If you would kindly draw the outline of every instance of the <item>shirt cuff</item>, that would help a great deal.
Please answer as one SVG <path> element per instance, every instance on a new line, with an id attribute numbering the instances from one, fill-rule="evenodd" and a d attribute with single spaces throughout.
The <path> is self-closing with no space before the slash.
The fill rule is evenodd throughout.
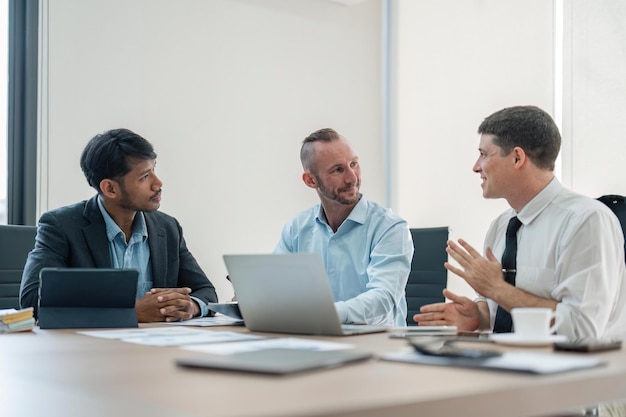
<path id="1" fill-rule="evenodd" d="M 208 308 L 207 304 L 203 301 L 194 296 L 190 296 L 190 298 L 197 302 L 197 303 L 200 308 L 200 313 L 199 317 L 203 317 L 207 315 L 209 311 Z"/>
<path id="2" fill-rule="evenodd" d="M 348 321 L 348 310 L 343 301 L 333 303 L 335 304 L 336 313 L 337 312 L 340 323 L 347 323 Z"/>

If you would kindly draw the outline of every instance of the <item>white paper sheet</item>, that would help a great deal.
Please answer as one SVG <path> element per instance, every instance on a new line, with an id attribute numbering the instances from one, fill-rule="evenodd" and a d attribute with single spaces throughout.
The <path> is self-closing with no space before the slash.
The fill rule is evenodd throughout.
<path id="1" fill-rule="evenodd" d="M 162 323 L 176 326 L 190 326 L 203 327 L 222 326 L 241 325 L 244 323 L 242 319 L 238 319 L 221 315 L 220 316 L 210 317 L 206 317 L 194 318 L 194 319 L 176 322 L 166 322 Z"/>
<path id="2" fill-rule="evenodd" d="M 200 343 L 204 344 L 248 340 L 254 340 L 263 339 L 263 337 L 254 335 L 232 332 L 226 332 L 194 329 L 179 327 L 156 327 L 152 328 L 128 329 L 112 330 L 90 331 L 77 332 L 85 335 L 110 339 L 118 339 L 125 342 L 156 346 L 179 346 Z"/>
<path id="3" fill-rule="evenodd" d="M 341 350 L 354 348 L 354 345 L 341 343 L 295 338 L 276 338 L 274 339 L 267 339 L 255 341 L 237 342 L 187 346 L 181 346 L 181 348 L 205 353 L 220 354 L 229 354 L 277 348 L 312 350 Z"/>

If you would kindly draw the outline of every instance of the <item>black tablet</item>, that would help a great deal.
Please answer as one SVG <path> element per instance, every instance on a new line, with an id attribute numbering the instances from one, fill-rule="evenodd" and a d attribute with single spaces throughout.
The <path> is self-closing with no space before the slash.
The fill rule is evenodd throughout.
<path id="1" fill-rule="evenodd" d="M 135 307 L 135 302 L 137 290 L 138 271 L 129 269 L 75 268 L 43 268 L 40 272 L 40 302 L 38 314 L 39 327 L 43 329 L 66 328 L 105 328 L 138 327 Z"/>

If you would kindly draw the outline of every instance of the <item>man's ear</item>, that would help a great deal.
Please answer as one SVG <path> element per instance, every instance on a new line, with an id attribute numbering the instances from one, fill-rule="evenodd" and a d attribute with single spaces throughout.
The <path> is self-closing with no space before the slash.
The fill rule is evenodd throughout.
<path id="1" fill-rule="evenodd" d="M 523 165 L 526 161 L 527 157 L 524 150 L 520 147 L 515 147 L 512 152 L 515 159 L 514 161 L 516 166 L 519 167 Z"/>
<path id="2" fill-rule="evenodd" d="M 303 181 L 308 187 L 313 188 L 318 188 L 318 186 L 315 178 L 311 173 L 307 171 L 302 174 L 302 179 Z"/>
<path id="3" fill-rule="evenodd" d="M 108 198 L 114 199 L 118 195 L 119 191 L 119 185 L 117 182 L 110 179 L 103 179 L 99 185 L 103 195 Z"/>

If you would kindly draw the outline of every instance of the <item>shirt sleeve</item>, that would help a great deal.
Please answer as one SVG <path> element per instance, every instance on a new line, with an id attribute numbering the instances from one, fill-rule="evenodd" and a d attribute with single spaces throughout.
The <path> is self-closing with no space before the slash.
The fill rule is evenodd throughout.
<path id="1" fill-rule="evenodd" d="M 274 253 L 293 253 L 294 251 L 292 247 L 292 239 L 290 235 L 290 228 L 291 222 L 284 226 L 281 232 L 281 237 L 274 250 Z"/>
<path id="2" fill-rule="evenodd" d="M 370 261 L 367 267 L 368 282 L 366 286 L 367 290 L 359 295 L 349 300 L 336 302 L 335 306 L 341 321 L 347 323 L 406 326 L 406 307 L 405 290 L 414 249 L 407 222 L 401 221 L 396 223 L 386 230 L 373 246 L 370 255 Z M 403 317 L 402 322 L 394 317 Z"/>
<path id="3" fill-rule="evenodd" d="M 621 231 L 614 220 L 606 213 L 596 211 L 568 231 L 571 236 L 564 236 L 562 245 L 557 250 L 561 252 L 556 268 L 557 283 L 552 292 L 552 298 L 558 301 L 555 315 L 556 333 L 566 335 L 572 339 L 585 338 L 599 338 L 604 336 L 623 280 L 623 261 L 620 257 L 623 246 Z"/>

